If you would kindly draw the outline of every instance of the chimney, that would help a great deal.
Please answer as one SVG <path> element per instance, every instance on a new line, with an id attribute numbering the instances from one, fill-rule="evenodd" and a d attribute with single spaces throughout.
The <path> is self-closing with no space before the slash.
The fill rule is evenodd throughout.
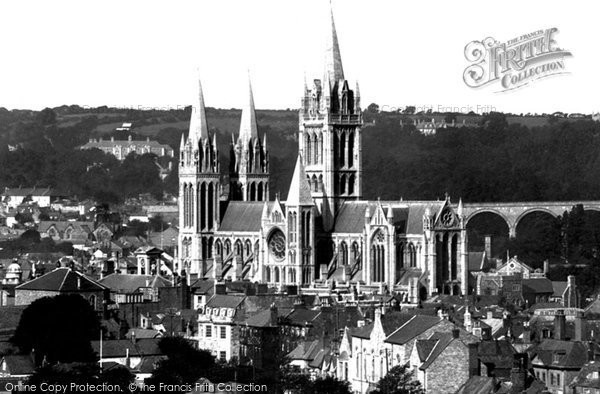
<path id="1" fill-rule="evenodd" d="M 569 275 L 567 278 L 567 287 L 565 293 L 564 292 L 563 306 L 570 308 L 578 308 L 578 300 L 576 284 L 574 275 Z"/>
<path id="2" fill-rule="evenodd" d="M 524 344 L 528 344 L 531 343 L 531 328 L 530 330 L 529 322 L 525 321 L 523 324 L 523 342 Z"/>
<path id="3" fill-rule="evenodd" d="M 596 346 L 595 342 L 591 341 L 587 342 L 588 357 L 588 361 L 596 361 L 596 351 L 595 353 Z"/>
<path id="4" fill-rule="evenodd" d="M 564 310 L 560 309 L 556 311 L 554 322 L 554 339 L 557 340 L 565 340 L 565 332 L 566 318 L 564 312 Z"/>
<path id="5" fill-rule="evenodd" d="M 132 141 L 132 137 L 130 134 L 128 137 L 128 141 Z"/>
<path id="6" fill-rule="evenodd" d="M 549 261 L 547 260 L 546 259 L 543 263 L 543 270 L 544 274 L 546 274 L 547 276 L 549 269 Z"/>
<path id="7" fill-rule="evenodd" d="M 485 235 L 485 256 L 487 259 L 491 259 L 492 255 L 492 236 L 490 235 Z"/>
<path id="8" fill-rule="evenodd" d="M 452 335 L 454 339 L 458 339 L 460 336 L 460 330 L 458 328 L 454 328 L 452 331 Z"/>
<path id="9" fill-rule="evenodd" d="M 579 311 L 576 314 L 574 327 L 575 325 L 575 333 L 574 340 L 582 342 L 587 340 L 587 320 L 583 317 L 583 312 Z"/>
<path id="10" fill-rule="evenodd" d="M 134 345 L 136 342 L 136 336 L 135 331 L 132 331 L 131 336 L 131 340 Z M 127 350 L 128 352 L 128 349 Z"/>
<path id="11" fill-rule="evenodd" d="M 511 375 L 510 377 L 511 383 L 510 394 L 520 394 L 525 390 L 528 364 L 528 358 L 527 353 L 515 353 L 513 361 L 513 366 L 511 370 Z"/>
<path id="12" fill-rule="evenodd" d="M 111 142 L 114 142 L 114 136 L 111 136 Z"/>
<path id="13" fill-rule="evenodd" d="M 278 310 L 274 303 L 272 303 L 270 307 L 270 325 L 273 326 L 277 326 L 278 324 Z"/>
<path id="14" fill-rule="evenodd" d="M 480 375 L 479 361 L 478 354 L 478 342 L 468 343 L 469 369 L 469 377 L 476 376 Z"/>

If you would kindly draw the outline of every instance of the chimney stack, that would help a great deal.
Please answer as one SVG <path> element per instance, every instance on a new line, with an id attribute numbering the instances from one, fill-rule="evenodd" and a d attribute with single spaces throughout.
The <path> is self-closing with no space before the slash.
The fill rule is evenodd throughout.
<path id="1" fill-rule="evenodd" d="M 528 362 L 528 358 L 527 353 L 515 353 L 513 361 L 513 367 L 511 370 L 511 383 L 510 394 L 520 394 L 525 390 L 527 373 Z"/>
<path id="2" fill-rule="evenodd" d="M 492 236 L 490 235 L 485 235 L 485 256 L 488 260 L 489 259 L 492 257 Z"/>
<path id="3" fill-rule="evenodd" d="M 547 260 L 546 259 L 543 263 L 543 270 L 544 274 L 546 274 L 547 276 L 549 269 L 549 261 Z"/>
<path id="4" fill-rule="evenodd" d="M 452 331 L 452 335 L 454 339 L 458 339 L 460 336 L 460 330 L 458 328 L 454 328 Z"/>
<path id="5" fill-rule="evenodd" d="M 579 311 L 576 313 L 575 322 L 575 333 L 574 340 L 582 342 L 587 340 L 587 320 L 583 317 L 583 312 Z"/>
<path id="6" fill-rule="evenodd" d="M 554 322 L 554 339 L 559 340 L 565 340 L 565 335 L 566 319 L 565 314 L 563 309 L 560 309 L 556 311 Z"/>

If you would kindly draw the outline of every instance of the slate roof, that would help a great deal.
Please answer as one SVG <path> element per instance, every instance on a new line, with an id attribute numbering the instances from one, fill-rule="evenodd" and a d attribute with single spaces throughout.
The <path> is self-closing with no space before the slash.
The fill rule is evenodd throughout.
<path id="1" fill-rule="evenodd" d="M 568 282 L 564 281 L 552 281 L 552 285 L 554 293 L 553 294 L 554 297 L 562 297 L 565 290 L 566 290 Z"/>
<path id="2" fill-rule="evenodd" d="M 323 347 L 323 342 L 320 340 L 315 340 L 313 341 L 303 341 L 286 356 L 291 360 L 305 360 L 310 361 L 314 360 L 319 352 Z"/>
<path id="3" fill-rule="evenodd" d="M 554 290 L 552 284 L 550 280 L 546 278 L 532 278 L 528 279 L 523 279 L 522 282 L 523 293 L 530 293 L 539 294 L 548 293 L 553 294 Z"/>
<path id="4" fill-rule="evenodd" d="M 586 363 L 578 374 L 569 385 L 571 387 L 580 387 L 600 389 L 600 379 L 593 377 L 600 375 L 600 362 L 596 361 L 591 361 Z"/>
<path id="5" fill-rule="evenodd" d="M 565 341 L 550 339 L 546 339 L 539 344 L 535 350 L 537 354 L 532 362 L 534 364 L 565 368 L 580 368 L 586 363 L 588 355 L 588 350 L 585 343 L 572 341 Z M 554 354 L 558 355 L 558 360 L 555 362 Z"/>
<path id="6" fill-rule="evenodd" d="M 6 363 L 6 372 L 8 372 L 12 375 L 29 375 L 33 374 L 35 370 L 35 366 L 32 359 L 30 355 L 7 355 L 2 358 L 2 364 Z M 2 369 L 5 365 L 1 365 Z"/>
<path id="7" fill-rule="evenodd" d="M 127 356 L 127 349 L 129 349 L 129 357 L 144 356 L 158 356 L 163 355 L 158 346 L 160 338 L 154 338 L 152 339 L 137 339 L 135 342 L 129 339 L 115 340 L 106 340 L 102 341 L 102 358 L 121 358 Z M 92 348 L 97 355 L 100 355 L 100 340 L 95 340 L 91 342 Z"/>
<path id="8" fill-rule="evenodd" d="M 410 320 L 390 335 L 385 341 L 385 342 L 402 345 L 405 344 L 414 338 L 442 321 L 442 318 L 423 315 L 414 315 Z"/>
<path id="9" fill-rule="evenodd" d="M 478 345 L 478 358 L 485 364 L 492 364 L 497 368 L 511 368 L 513 364 L 515 350 L 509 341 L 500 340 L 502 341 L 494 340 L 486 340 L 480 342 Z"/>
<path id="10" fill-rule="evenodd" d="M 405 313 L 397 312 L 389 312 L 381 316 L 381 321 L 384 332 L 387 337 L 389 335 L 393 332 L 400 327 L 406 324 L 410 320 L 412 319 L 414 315 L 409 315 Z"/>
<path id="11" fill-rule="evenodd" d="M 207 302 L 206 306 L 213 308 L 237 308 L 244 300 L 246 296 L 234 295 L 224 295 L 216 294 Z"/>
<path id="12" fill-rule="evenodd" d="M 454 339 L 451 333 L 445 333 L 435 332 L 430 338 L 430 340 L 436 340 L 435 346 L 433 348 L 431 352 L 425 361 L 420 367 L 421 370 L 425 370 L 429 367 Z"/>
<path id="13" fill-rule="evenodd" d="M 253 327 L 278 327 L 277 321 L 272 321 L 270 308 L 261 311 L 245 319 L 242 323 L 243 325 L 244 323 L 248 326 Z"/>
<path id="14" fill-rule="evenodd" d="M 28 282 L 22 284 L 16 287 L 17 290 L 41 290 L 61 292 L 74 292 L 97 291 L 106 289 L 105 286 L 86 276 L 78 272 L 65 267 L 61 267 Z"/>
<path id="15" fill-rule="evenodd" d="M 229 203 L 218 231 L 220 232 L 235 231 L 239 231 L 256 232 L 260 231 L 261 227 L 262 214 L 265 202 L 249 202 L 233 201 Z"/>
<path id="16" fill-rule="evenodd" d="M 91 234 L 94 229 L 94 222 L 82 221 L 41 221 L 38 225 L 38 231 L 41 233 L 46 233 L 51 227 L 55 227 L 60 234 L 62 235 L 69 227 L 73 227 L 74 231 L 78 232 L 82 232 L 87 234 Z"/>
<path id="17" fill-rule="evenodd" d="M 496 384 L 493 377 L 479 376 L 471 376 L 459 389 L 455 394 L 492 394 L 496 392 Z"/>
<path id="18" fill-rule="evenodd" d="M 393 217 L 393 223 L 398 229 L 398 233 L 413 234 L 423 234 L 423 217 L 428 208 L 431 213 L 435 213 L 441 209 L 444 203 L 443 201 L 424 202 L 420 201 L 350 201 L 343 204 L 336 218 L 336 222 L 334 228 L 334 232 L 341 233 L 360 233 L 363 231 L 365 222 L 365 213 L 368 207 L 371 215 L 375 213 L 376 208 L 380 203 L 387 217 L 390 208 L 392 209 Z"/>
<path id="19" fill-rule="evenodd" d="M 113 273 L 103 278 L 99 282 L 114 292 L 124 294 L 131 294 L 136 292 L 141 288 L 152 287 L 150 288 L 167 287 L 172 285 L 171 281 L 170 281 L 160 276 L 129 274 L 119 274 Z"/>
<path id="20" fill-rule="evenodd" d="M 417 352 L 418 355 L 421 362 L 424 362 L 431 353 L 431 352 L 437 343 L 437 340 L 433 339 L 424 339 L 422 340 L 417 340 L 416 344 L 415 344 Z"/>
<path id="21" fill-rule="evenodd" d="M 321 312 L 320 310 L 315 310 L 303 308 L 295 308 L 285 319 L 290 323 L 288 324 L 304 325 L 309 322 L 314 321 Z"/>
<path id="22" fill-rule="evenodd" d="M 468 260 L 468 264 L 469 272 L 476 271 L 480 271 L 484 270 L 485 266 L 485 252 L 468 252 L 467 258 Z"/>

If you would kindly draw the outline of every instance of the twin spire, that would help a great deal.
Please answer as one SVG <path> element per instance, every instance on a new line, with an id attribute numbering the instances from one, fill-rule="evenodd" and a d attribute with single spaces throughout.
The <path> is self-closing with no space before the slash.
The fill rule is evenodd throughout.
<path id="1" fill-rule="evenodd" d="M 258 137 L 258 129 L 254 102 L 252 88 L 250 78 L 248 80 L 248 100 L 242 109 L 242 113 L 239 132 L 239 138 L 246 142 L 250 141 Z"/>
<path id="2" fill-rule="evenodd" d="M 201 81 L 198 78 L 198 85 L 195 103 L 192 107 L 189 129 L 188 138 L 193 143 L 197 145 L 198 142 L 209 138 L 208 125 Z M 239 132 L 239 137 L 245 141 L 249 141 L 258 137 L 258 129 L 254 102 L 252 88 L 250 80 L 248 82 L 248 99 L 242 110 L 242 114 Z"/>
<path id="3" fill-rule="evenodd" d="M 198 77 L 198 87 L 196 101 L 192 108 L 188 137 L 191 141 L 197 144 L 198 141 L 208 139 L 209 137 L 205 106 L 201 82 Z"/>

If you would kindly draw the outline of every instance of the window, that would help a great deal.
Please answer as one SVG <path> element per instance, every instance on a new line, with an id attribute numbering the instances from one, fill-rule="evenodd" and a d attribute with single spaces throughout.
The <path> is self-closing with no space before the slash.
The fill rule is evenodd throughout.
<path id="1" fill-rule="evenodd" d="M 207 325 L 206 328 L 206 337 L 211 337 L 212 335 L 212 327 L 211 325 Z"/>
<path id="2" fill-rule="evenodd" d="M 226 352 L 224 351 L 220 351 L 219 354 L 219 359 L 223 361 L 226 361 L 227 357 L 226 356 Z"/>
<path id="3" fill-rule="evenodd" d="M 556 376 L 557 383 L 556 383 L 559 387 L 561 384 L 561 380 L 560 373 L 557 373 Z"/>
<path id="4" fill-rule="evenodd" d="M 555 377 L 554 373 L 550 373 L 550 383 L 551 385 L 555 385 Z"/>
<path id="5" fill-rule="evenodd" d="M 220 327 L 220 337 L 221 339 L 225 339 L 226 337 L 226 327 Z"/>

